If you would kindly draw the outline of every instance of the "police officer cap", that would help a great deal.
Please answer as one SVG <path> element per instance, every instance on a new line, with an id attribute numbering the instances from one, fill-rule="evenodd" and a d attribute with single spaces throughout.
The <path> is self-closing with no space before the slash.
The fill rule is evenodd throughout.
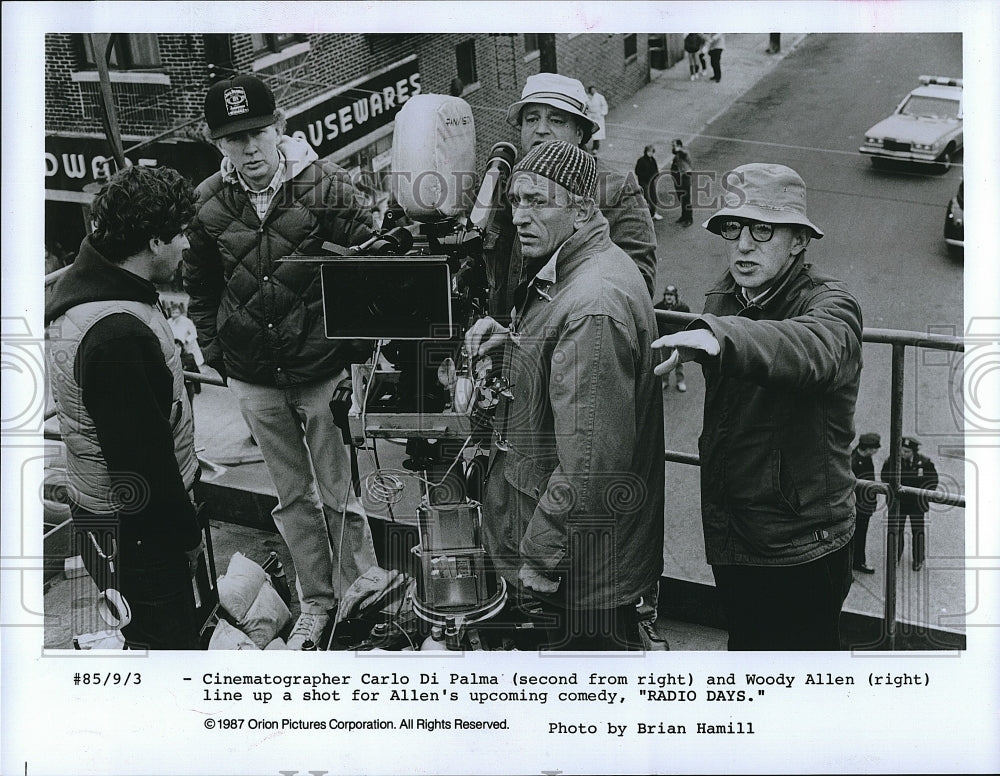
<path id="1" fill-rule="evenodd" d="M 860 446 L 871 448 L 879 448 L 881 440 L 879 434 L 871 432 L 867 433 L 861 434 L 859 441 Z"/>
<path id="2" fill-rule="evenodd" d="M 903 437 L 901 441 L 902 446 L 910 449 L 915 452 L 919 449 L 920 445 L 920 441 L 914 437 Z"/>

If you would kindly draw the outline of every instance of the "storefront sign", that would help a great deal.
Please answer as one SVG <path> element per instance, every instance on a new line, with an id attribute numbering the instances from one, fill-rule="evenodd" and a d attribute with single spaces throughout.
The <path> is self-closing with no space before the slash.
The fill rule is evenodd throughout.
<path id="1" fill-rule="evenodd" d="M 83 192 L 88 184 L 103 184 L 117 168 L 106 139 L 98 137 L 50 134 L 45 137 L 44 169 L 46 190 Z M 145 166 L 169 166 L 175 168 L 196 185 L 219 169 L 220 153 L 210 143 L 184 139 L 150 142 L 125 155 L 130 163 Z M 126 140 L 126 148 L 131 144 Z"/>
<path id="2" fill-rule="evenodd" d="M 391 122 L 407 100 L 421 92 L 420 75 L 417 59 L 412 57 L 399 64 L 343 89 L 319 102 L 300 109 L 291 108 L 287 121 L 288 134 L 306 140 L 322 159 Z"/>

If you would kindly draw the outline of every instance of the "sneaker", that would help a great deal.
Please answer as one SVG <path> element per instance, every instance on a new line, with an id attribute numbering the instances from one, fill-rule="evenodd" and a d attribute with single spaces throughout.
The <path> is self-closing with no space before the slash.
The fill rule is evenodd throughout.
<path id="1" fill-rule="evenodd" d="M 676 391 L 683 393 L 687 391 L 686 383 L 683 381 L 678 381 L 676 385 Z"/>
<path id="2" fill-rule="evenodd" d="M 652 216 L 653 220 L 654 220 L 658 221 L 663 220 L 663 216 L 661 214 L 657 213 Z"/>
<path id="3" fill-rule="evenodd" d="M 286 645 L 288 650 L 301 650 L 305 641 L 311 641 L 314 645 L 318 645 L 322 635 L 330 619 L 326 613 L 302 613 L 297 620 Z"/>

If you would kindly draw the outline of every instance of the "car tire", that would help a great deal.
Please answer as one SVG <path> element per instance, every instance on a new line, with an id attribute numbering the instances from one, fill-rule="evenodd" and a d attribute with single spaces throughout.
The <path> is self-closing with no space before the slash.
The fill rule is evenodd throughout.
<path id="1" fill-rule="evenodd" d="M 869 157 L 873 169 L 880 170 L 885 169 L 887 165 L 886 160 L 880 157 L 874 155 Z"/>
<path id="2" fill-rule="evenodd" d="M 938 159 L 937 164 L 936 162 L 937 170 L 941 173 L 946 173 L 951 168 L 953 159 L 954 150 L 953 146 L 949 146 Z"/>

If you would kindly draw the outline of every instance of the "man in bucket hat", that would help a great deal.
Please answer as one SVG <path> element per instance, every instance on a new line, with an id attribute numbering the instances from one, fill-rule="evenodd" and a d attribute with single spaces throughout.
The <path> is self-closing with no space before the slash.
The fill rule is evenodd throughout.
<path id="1" fill-rule="evenodd" d="M 289 254 L 314 252 L 324 240 L 347 246 L 361 243 L 371 235 L 371 215 L 343 168 L 320 159 L 307 143 L 284 135 L 284 119 L 267 84 L 254 75 L 237 75 L 215 82 L 205 97 L 205 116 L 210 135 L 224 155 L 220 170 L 198 186 L 199 207 L 189 229 L 190 243 L 183 265 L 184 286 L 191 299 L 189 306 L 206 362 L 225 378 L 260 449 L 278 495 L 278 505 L 271 513 L 293 559 L 301 613 L 288 639 L 288 648 L 298 650 L 307 639 L 317 644 L 339 599 L 353 581 L 376 563 L 371 533 L 363 505 L 353 491 L 349 455 L 329 407 L 330 399 L 358 356 L 348 346 L 325 339 L 319 266 L 302 262 L 281 262 Z"/>
<path id="2" fill-rule="evenodd" d="M 579 80 L 555 73 L 538 73 L 527 78 L 521 98 L 509 107 L 506 116 L 507 122 L 520 130 L 520 154 L 524 156 L 536 146 L 555 140 L 561 140 L 584 147 L 600 126 L 587 112 L 587 92 Z M 611 240 L 629 255 L 642 273 L 650 300 L 654 295 L 656 263 L 656 237 L 648 207 L 634 174 L 615 171 L 598 159 L 595 201 L 608 222 Z M 513 301 L 513 295 L 519 284 L 527 279 L 523 273 L 523 257 L 508 210 L 500 215 L 500 235 L 494 244 L 486 247 L 486 264 L 489 281 L 491 315 L 500 320 L 508 320 Z"/>
<path id="3" fill-rule="evenodd" d="M 839 615 L 852 581 L 850 541 L 855 528 L 855 483 L 850 460 L 862 351 L 862 315 L 857 301 L 839 282 L 821 275 L 804 259 L 807 245 L 824 234 L 807 216 L 805 183 L 795 171 L 782 165 L 757 163 L 740 166 L 726 175 L 724 205 L 702 225 L 723 238 L 729 266 L 720 283 L 708 292 L 703 316 L 680 332 L 660 338 L 653 347 L 670 349 L 669 357 L 655 369 L 664 374 L 679 361 L 697 360 L 702 366 L 706 384 L 703 430 L 700 438 L 702 511 L 706 551 L 726 617 L 731 650 L 839 650 Z"/>
<path id="4" fill-rule="evenodd" d="M 505 372 L 513 397 L 502 398 L 496 412 L 490 469 L 484 500 L 486 546 L 497 569 L 519 593 L 535 598 L 554 624 L 548 645 L 554 649 L 611 650 L 636 649 L 643 643 L 635 604 L 662 572 L 663 510 L 662 406 L 650 348 L 657 331 L 654 310 L 635 264 L 609 239 L 607 222 L 593 201 L 597 175 L 594 158 L 574 143 L 557 141 L 533 148 L 513 169 L 508 191 L 514 220 L 526 265 L 526 281 L 518 288 L 510 328 L 487 316 L 467 332 L 466 349 L 474 357 L 503 344 Z"/>

